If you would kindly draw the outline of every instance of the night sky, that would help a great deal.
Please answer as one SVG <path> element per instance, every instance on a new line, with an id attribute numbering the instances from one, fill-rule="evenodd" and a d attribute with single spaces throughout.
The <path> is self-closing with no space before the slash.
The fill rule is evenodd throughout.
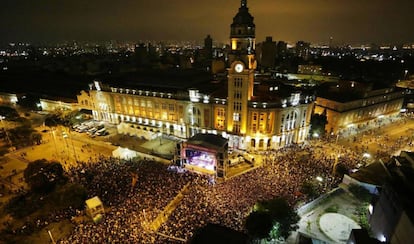
<path id="1" fill-rule="evenodd" d="M 215 41 L 228 43 L 229 27 L 240 5 L 240 0 L 98 0 L 0 0 L 0 42 L 18 41 L 41 42 L 51 42 L 67 40 L 93 41 L 114 40 L 193 40 L 200 41 L 209 33 Z M 331 35 L 337 43 L 401 43 L 414 42 L 414 13 L 414 0 L 409 0 L 248 0 L 249 11 L 255 18 L 257 40 L 262 41 L 267 36 L 272 36 L 276 40 L 283 40 L 293 42 L 299 40 L 327 43 Z"/>

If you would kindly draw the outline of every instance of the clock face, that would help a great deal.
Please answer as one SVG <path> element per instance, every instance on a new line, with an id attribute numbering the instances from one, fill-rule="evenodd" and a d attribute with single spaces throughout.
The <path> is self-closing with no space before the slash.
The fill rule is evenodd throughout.
<path id="1" fill-rule="evenodd" d="M 235 71 L 239 73 L 243 71 L 243 65 L 239 63 L 240 64 L 236 64 L 235 67 Z"/>

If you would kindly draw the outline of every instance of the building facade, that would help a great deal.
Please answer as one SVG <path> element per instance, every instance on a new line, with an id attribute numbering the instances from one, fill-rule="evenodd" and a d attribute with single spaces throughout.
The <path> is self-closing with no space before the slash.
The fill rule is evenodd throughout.
<path id="1" fill-rule="evenodd" d="M 411 243 L 414 237 L 414 214 L 412 207 L 414 202 L 412 197 L 414 193 L 414 183 L 413 179 L 414 167 L 414 153 L 402 151 L 400 156 L 393 157 L 391 161 L 386 165 L 390 176 L 388 181 L 382 187 L 379 198 L 373 206 L 369 220 L 373 236 L 379 240 L 385 242 L 395 244 Z"/>
<path id="2" fill-rule="evenodd" d="M 12 93 L 8 93 L 0 92 L 0 105 L 15 106 L 17 104 L 18 100 L 18 99 L 17 95 Z"/>
<path id="3" fill-rule="evenodd" d="M 355 126 L 363 126 L 363 125 L 380 118 L 395 116 L 399 114 L 403 104 L 404 92 L 393 88 L 383 88 L 377 89 L 370 87 L 364 87 L 364 84 L 359 83 L 352 81 L 345 81 L 329 87 L 324 94 L 318 95 L 315 104 L 315 110 L 314 112 L 319 114 L 326 113 L 328 123 L 325 129 L 329 133 L 337 133 Z"/>
<path id="4" fill-rule="evenodd" d="M 132 128 L 130 134 L 138 134 L 143 131 L 150 132 L 155 135 L 166 134 L 180 138 L 187 139 L 199 133 L 210 133 L 220 135 L 227 139 L 229 148 L 251 151 L 277 149 L 293 143 L 301 143 L 307 138 L 314 97 L 293 89 L 284 89 L 275 82 L 268 82 L 264 84 L 257 84 L 255 77 L 256 62 L 255 53 L 255 25 L 247 7 L 247 0 L 242 0 L 240 8 L 231 25 L 230 37 L 231 49 L 229 55 L 228 77 L 226 83 L 220 88 L 215 91 L 208 90 L 195 86 L 185 86 L 186 82 L 178 89 L 163 89 L 112 87 L 97 81 L 92 84 L 88 93 L 89 98 L 86 100 L 84 92 L 79 99 L 91 106 L 94 119 L 105 121 L 116 124 L 124 124 L 123 128 L 128 127 Z"/>

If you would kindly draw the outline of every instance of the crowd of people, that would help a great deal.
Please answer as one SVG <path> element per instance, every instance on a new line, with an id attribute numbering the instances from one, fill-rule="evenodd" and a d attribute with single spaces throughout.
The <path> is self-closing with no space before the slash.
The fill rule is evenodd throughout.
<path id="1" fill-rule="evenodd" d="M 165 165 L 144 159 L 138 160 L 124 160 L 102 157 L 67 168 L 70 181 L 85 186 L 90 197 L 98 196 L 102 201 L 106 210 L 102 222 L 95 224 L 90 220 L 79 223 L 75 220 L 85 213 L 70 209 L 61 213 L 54 213 L 50 219 L 37 222 L 40 227 L 54 220 L 69 219 L 73 220 L 74 228 L 70 235 L 58 242 L 63 243 L 170 243 L 176 240 L 190 240 L 198 228 L 202 227 L 209 223 L 219 224 L 245 233 L 245 221 L 257 201 L 281 197 L 286 198 L 291 205 L 297 207 L 318 195 L 322 194 L 337 186 L 343 177 L 335 171 L 340 166 L 348 170 L 357 168 L 363 160 L 362 153 L 368 150 L 367 145 L 357 147 L 342 146 L 334 142 L 328 143 L 322 140 L 317 140 L 304 145 L 294 145 L 275 151 L 269 151 L 260 155 L 262 165 L 245 173 L 215 184 L 208 176 L 182 171 L 172 171 Z M 371 146 L 376 143 L 380 149 L 378 155 L 392 152 L 407 145 L 412 147 L 412 137 L 389 138 L 391 136 L 373 137 L 371 129 L 365 132 Z M 163 222 L 155 233 L 151 225 L 160 214 L 164 214 Z M 311 196 L 304 191 L 304 184 L 312 185 L 316 194 Z M 177 201 L 173 210 L 166 214 L 164 210 L 171 201 Z M 177 200 L 177 194 L 183 195 Z"/>
<path id="2" fill-rule="evenodd" d="M 319 193 L 325 192 L 338 184 L 341 178 L 332 176 L 332 166 L 336 159 L 332 156 L 326 156 L 326 148 L 322 145 L 315 147 L 308 147 L 293 146 L 277 152 L 272 152 L 266 156 L 267 163 L 261 167 L 239 176 L 233 178 L 223 183 L 212 186 L 196 184 L 191 189 L 170 217 L 169 221 L 162 226 L 160 231 L 169 235 L 176 236 L 187 240 L 191 238 L 197 228 L 201 227 L 207 223 L 214 223 L 226 226 L 233 229 L 244 232 L 244 222 L 255 203 L 261 200 L 267 200 L 278 197 L 285 197 L 293 206 L 310 199 L 301 192 L 303 183 L 305 182 L 314 184 Z M 340 151 L 343 155 L 340 160 L 350 168 L 355 167 L 358 161 L 356 155 L 349 150 L 339 147 Z M 322 178 L 323 182 L 317 181 L 318 176 Z"/>
<path id="3" fill-rule="evenodd" d="M 101 199 L 106 209 L 106 213 L 103 222 L 98 224 L 88 223 L 76 224 L 72 234 L 66 239 L 61 241 L 61 243 L 114 243 L 149 243 L 153 241 L 154 237 L 148 234 L 146 226 L 161 213 L 163 209 L 176 195 L 186 183 L 194 179 L 197 175 L 189 174 L 178 174 L 168 171 L 165 166 L 148 160 L 128 161 L 112 158 L 101 158 L 98 162 L 88 163 L 84 163 L 76 167 L 72 167 L 69 171 L 70 179 L 74 182 L 82 184 L 87 188 L 90 197 L 97 196 Z M 133 183 L 133 177 L 136 177 L 136 183 Z"/>
<path id="4" fill-rule="evenodd" d="M 210 223 L 220 224 L 239 231 L 245 232 L 244 223 L 245 219 L 256 202 L 277 197 L 284 197 L 293 205 L 309 200 L 309 196 L 301 192 L 304 181 L 313 184 L 320 194 L 334 187 L 341 178 L 333 176 L 332 167 L 337 159 L 332 155 L 327 155 L 325 146 L 321 143 L 313 146 L 294 146 L 262 155 L 264 159 L 263 166 L 254 169 L 247 173 L 234 177 L 223 182 L 215 184 L 206 176 L 189 172 L 179 173 L 168 171 L 167 166 L 146 160 L 128 161 L 111 158 L 101 158 L 99 162 L 83 163 L 68 170 L 71 181 L 84 185 L 88 190 L 90 197 L 99 196 L 107 210 L 103 221 L 97 225 L 92 222 L 76 224 L 70 236 L 59 243 L 112 242 L 163 243 L 167 241 L 166 236 L 179 239 L 190 240 L 198 228 Z M 172 212 L 158 230 L 162 235 L 153 232 L 149 226 L 180 191 L 184 195 Z M 340 161 L 350 168 L 354 167 L 359 160 L 352 151 L 339 147 L 341 154 Z M 188 182 L 190 186 L 183 192 L 181 191 Z M 137 179 L 136 184 L 132 183 L 135 174 Z M 318 181 L 316 177 L 321 177 L 323 181 Z"/>

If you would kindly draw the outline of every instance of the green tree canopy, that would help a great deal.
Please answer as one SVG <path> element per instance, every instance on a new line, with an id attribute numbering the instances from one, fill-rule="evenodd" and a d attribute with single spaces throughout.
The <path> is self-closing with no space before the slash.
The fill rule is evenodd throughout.
<path id="1" fill-rule="evenodd" d="M 312 136 L 315 134 L 320 135 L 318 136 L 322 137 L 325 135 L 326 131 L 325 132 L 325 127 L 328 122 L 327 120 L 327 116 L 323 113 L 324 114 L 314 114 L 311 116 L 311 120 L 310 122 L 311 126 L 309 132 L 311 137 Z"/>
<path id="2" fill-rule="evenodd" d="M 268 237 L 271 230 L 273 226 L 273 221 L 271 217 L 268 213 L 264 212 L 260 212 L 254 211 L 247 217 L 246 222 L 246 228 L 249 234 L 252 238 L 259 239 L 263 239 Z"/>
<path id="3" fill-rule="evenodd" d="M 371 193 L 366 189 L 363 187 L 356 184 L 350 184 L 348 188 L 351 193 L 357 198 L 362 201 L 366 203 L 368 203 L 371 201 L 372 197 Z"/>
<path id="4" fill-rule="evenodd" d="M 27 167 L 24 171 L 24 178 L 26 182 L 34 192 L 45 193 L 52 191 L 57 184 L 66 180 L 63 174 L 63 169 L 61 164 L 57 162 L 50 162 L 50 164 L 47 160 L 43 159 L 41 160 L 37 160 L 29 163 Z"/>
<path id="5" fill-rule="evenodd" d="M 4 116 L 5 118 L 5 120 L 14 120 L 20 117 L 16 109 L 10 107 L 4 106 L 0 106 L 0 116 Z"/>
<path id="6" fill-rule="evenodd" d="M 301 193 L 305 194 L 308 198 L 313 199 L 318 196 L 317 188 L 316 188 L 315 184 L 310 181 L 305 181 L 307 182 L 303 182 L 300 189 Z"/>
<path id="7" fill-rule="evenodd" d="M 88 195 L 87 192 L 86 188 L 79 184 L 73 183 L 75 184 L 68 183 L 61 187 L 57 188 L 56 192 L 53 195 L 54 202 L 60 206 L 60 208 L 64 208 L 71 207 L 76 209 L 80 209 L 83 208 Z"/>
<path id="8" fill-rule="evenodd" d="M 19 148 L 29 146 L 31 146 L 35 144 L 40 144 L 42 138 L 43 137 L 30 126 L 32 125 L 24 125 L 8 130 L 8 135 L 13 145 Z"/>
<path id="9" fill-rule="evenodd" d="M 251 214 L 256 213 L 254 212 L 265 214 L 271 218 L 272 222 L 272 226 L 278 224 L 278 232 L 285 240 L 289 236 L 290 232 L 295 230 L 298 228 L 297 223 L 300 219 L 295 211 L 288 203 L 285 198 L 276 198 L 271 200 L 261 201 L 255 205 L 254 210 Z M 272 228 L 265 230 L 268 234 Z"/>
<path id="10" fill-rule="evenodd" d="M 334 170 L 335 176 L 337 176 L 341 178 L 346 174 L 348 174 L 349 169 L 348 168 L 344 163 L 339 163 L 335 166 Z"/>

